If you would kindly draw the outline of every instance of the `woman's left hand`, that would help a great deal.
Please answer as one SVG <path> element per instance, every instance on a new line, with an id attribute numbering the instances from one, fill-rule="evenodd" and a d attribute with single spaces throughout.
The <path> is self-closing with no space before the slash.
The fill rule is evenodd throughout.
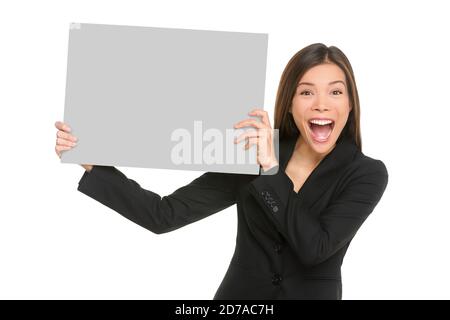
<path id="1" fill-rule="evenodd" d="M 271 127 L 269 120 L 268 113 L 261 109 L 255 109 L 248 113 L 252 115 L 260 116 L 263 122 L 259 122 L 254 119 L 246 119 L 239 122 L 234 125 L 234 128 L 238 128 L 248 126 L 252 126 L 256 128 L 256 130 L 248 130 L 241 134 L 239 137 L 235 138 L 235 143 L 239 143 L 241 140 L 246 139 L 246 143 L 244 149 L 249 149 L 251 145 L 257 145 L 257 160 L 264 172 L 278 165 L 273 142 L 273 130 Z"/>

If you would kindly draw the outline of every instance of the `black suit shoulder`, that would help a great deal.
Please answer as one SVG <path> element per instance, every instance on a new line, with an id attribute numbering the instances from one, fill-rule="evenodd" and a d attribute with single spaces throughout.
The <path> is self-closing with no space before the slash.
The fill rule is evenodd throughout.
<path id="1" fill-rule="evenodd" d="M 379 198 L 383 194 L 387 186 L 389 178 L 388 169 L 383 161 L 366 155 L 358 150 L 353 160 L 344 171 L 340 180 L 341 182 L 341 189 L 344 189 L 350 185 L 359 185 L 361 189 L 369 186 L 369 185 L 377 187 Z"/>
<path id="2" fill-rule="evenodd" d="M 388 171 L 386 166 L 382 160 L 370 157 L 361 152 L 357 152 L 357 153 L 353 162 L 352 161 L 352 165 L 356 171 L 363 173 L 377 173 L 381 175 L 388 176 Z"/>

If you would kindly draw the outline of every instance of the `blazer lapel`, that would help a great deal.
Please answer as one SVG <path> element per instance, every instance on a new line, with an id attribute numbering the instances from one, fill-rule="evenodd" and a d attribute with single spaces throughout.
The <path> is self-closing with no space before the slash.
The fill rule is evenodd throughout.
<path id="1" fill-rule="evenodd" d="M 358 150 L 356 144 L 349 139 L 341 137 L 343 139 L 339 139 L 334 149 L 324 157 L 308 177 L 299 191 L 296 195 L 298 197 L 302 200 L 303 206 L 312 206 L 316 201 L 320 199 L 322 195 L 328 188 L 340 175 L 342 171 L 354 158 Z M 280 143 L 280 159 L 279 161 L 280 165 L 279 169 L 285 172 L 287 164 L 293 153 L 296 142 L 298 137 L 293 137 L 285 140 Z"/>

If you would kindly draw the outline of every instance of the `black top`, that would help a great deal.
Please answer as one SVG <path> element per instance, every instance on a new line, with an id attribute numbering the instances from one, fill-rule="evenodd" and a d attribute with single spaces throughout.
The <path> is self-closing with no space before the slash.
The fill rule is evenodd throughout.
<path id="1" fill-rule="evenodd" d="M 206 172 L 188 184 L 163 197 L 151 191 L 143 189 L 137 182 L 128 178 L 115 167 L 95 165 L 89 174 L 86 170 L 79 182 L 78 190 L 114 210 L 135 223 L 155 233 L 169 232 L 220 211 L 232 205 L 237 204 L 238 224 L 235 252 L 223 280 L 213 299 L 342 299 L 341 267 L 343 259 L 350 242 L 364 221 L 374 209 L 383 194 L 388 182 L 388 172 L 383 162 L 364 155 L 352 141 L 341 139 L 330 153 L 323 158 L 304 183 L 299 192 L 295 193 L 293 183 L 284 171 L 295 146 L 296 138 L 280 141 L 279 154 L 279 166 L 259 175 Z"/>

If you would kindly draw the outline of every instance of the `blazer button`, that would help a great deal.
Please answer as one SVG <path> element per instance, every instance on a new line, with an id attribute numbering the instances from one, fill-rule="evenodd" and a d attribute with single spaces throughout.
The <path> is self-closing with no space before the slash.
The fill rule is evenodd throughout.
<path id="1" fill-rule="evenodd" d="M 277 206 L 273 206 L 272 209 L 275 214 L 278 210 L 278 207 Z"/>
<path id="2" fill-rule="evenodd" d="M 274 249 L 276 253 L 281 254 L 282 249 L 282 245 L 278 243 L 277 242 L 274 246 Z"/>
<path id="3" fill-rule="evenodd" d="M 272 284 L 275 285 L 280 285 L 280 284 L 282 280 L 282 276 L 279 274 L 275 273 L 272 278 Z"/>

